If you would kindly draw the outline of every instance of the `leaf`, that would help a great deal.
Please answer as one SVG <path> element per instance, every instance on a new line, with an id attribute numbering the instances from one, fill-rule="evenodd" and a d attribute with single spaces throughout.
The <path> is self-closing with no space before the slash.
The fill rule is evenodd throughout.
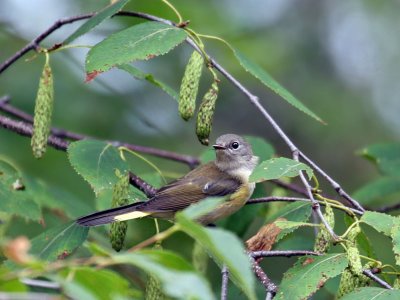
<path id="1" fill-rule="evenodd" d="M 157 22 L 144 22 L 111 35 L 104 40 L 93 47 L 89 52 L 86 58 L 86 65 L 87 81 L 90 81 L 100 73 L 108 70 L 117 65 L 123 64 L 138 60 L 147 60 L 159 55 L 162 55 L 168 52 L 183 41 L 187 36 L 186 32 L 182 29 Z"/>
<path id="2" fill-rule="evenodd" d="M 119 0 L 107 6 L 98 12 L 83 24 L 62 43 L 63 45 L 67 45 L 77 38 L 85 34 L 90 31 L 101 23 L 115 14 L 123 8 L 130 0 Z"/>
<path id="3" fill-rule="evenodd" d="M 361 150 L 360 154 L 366 158 L 374 162 L 379 167 L 380 171 L 386 175 L 395 176 L 400 176 L 400 143 L 385 143 L 383 144 L 379 144 L 371 145 Z"/>
<path id="4" fill-rule="evenodd" d="M 135 78 L 139 80 L 145 80 L 154 85 L 160 88 L 170 96 L 177 101 L 179 100 L 179 96 L 177 92 L 171 87 L 155 78 L 152 74 L 142 72 L 142 71 L 128 64 L 122 64 L 117 66 L 117 68 L 118 68 L 129 73 L 130 74 Z"/>
<path id="5" fill-rule="evenodd" d="M 74 221 L 71 223 L 65 224 L 48 230 L 31 240 L 31 246 L 30 253 L 43 260 L 48 261 L 54 261 L 58 259 L 63 259 L 68 256 L 86 240 L 89 228 L 77 225 Z"/>
<path id="6" fill-rule="evenodd" d="M 262 83 L 289 103 L 301 111 L 307 114 L 318 121 L 324 124 L 324 121 L 313 112 L 309 109 L 303 104 L 269 74 L 266 71 L 256 64 L 252 62 L 241 53 L 234 49 L 234 53 L 239 62 L 245 70 L 261 81 Z"/>
<path id="7" fill-rule="evenodd" d="M 41 211 L 38 205 L 32 199 L 32 194 L 30 188 L 27 188 L 21 174 L 8 162 L 0 160 L 0 211 L 10 215 L 17 215 L 31 220 L 38 221 L 41 217 Z"/>
<path id="8" fill-rule="evenodd" d="M 129 281 L 115 272 L 105 269 L 98 269 L 87 267 L 75 267 L 72 269 L 65 269 L 60 272 L 57 281 L 61 284 L 63 291 L 70 299 L 96 299 L 100 300 L 117 299 L 120 297 L 128 297 L 132 292 L 129 286 L 130 286 Z"/>
<path id="9" fill-rule="evenodd" d="M 391 231 L 391 235 L 393 242 L 393 250 L 395 254 L 396 264 L 399 265 L 400 265 L 400 217 L 395 217 L 393 224 L 392 230 Z"/>
<path id="10" fill-rule="evenodd" d="M 176 215 L 176 220 L 182 230 L 203 246 L 210 254 L 221 268 L 225 264 L 228 268 L 232 279 L 235 284 L 240 287 L 249 299 L 256 299 L 254 288 L 254 276 L 251 270 L 251 267 L 249 259 L 245 254 L 243 244 L 236 236 L 231 233 L 218 228 L 206 228 L 191 220 L 187 215 L 186 209 L 184 211 Z"/>
<path id="11" fill-rule="evenodd" d="M 305 171 L 310 180 L 313 174 L 312 169 L 305 164 L 288 158 L 281 157 L 279 158 L 275 158 L 264 161 L 256 167 L 251 175 L 249 180 L 252 182 L 260 182 L 268 180 L 277 179 L 284 177 L 293 177 L 298 176 L 300 171 Z"/>
<path id="12" fill-rule="evenodd" d="M 311 227 L 320 226 L 317 224 L 315 224 L 303 222 L 299 222 L 283 220 L 278 220 L 274 222 L 276 226 L 282 229 L 294 229 L 300 227 L 306 226 Z"/>
<path id="13" fill-rule="evenodd" d="M 381 203 L 383 198 L 391 197 L 391 196 L 395 197 L 398 194 L 400 194 L 400 178 L 386 177 L 382 177 L 365 185 L 356 191 L 353 195 L 354 198 L 358 200 L 363 204 L 368 205 L 377 202 Z"/>
<path id="14" fill-rule="evenodd" d="M 353 299 L 362 300 L 395 300 L 400 299 L 400 290 L 391 290 L 375 287 L 362 287 L 364 288 L 357 289 L 353 292 L 346 295 L 341 298 L 341 300 L 355 300 Z"/>
<path id="15" fill-rule="evenodd" d="M 70 144 L 68 148 L 68 157 L 71 164 L 79 175 L 80 174 L 91 186 L 97 195 L 102 191 L 108 189 L 112 189 L 113 185 L 118 181 L 118 177 L 114 174 L 117 168 L 121 173 L 126 173 L 128 169 L 128 166 L 126 162 L 122 160 L 116 148 L 109 144 L 108 143 L 94 140 L 81 140 Z"/>
<path id="16" fill-rule="evenodd" d="M 181 257 L 172 252 L 164 250 L 142 250 L 132 253 L 127 253 L 113 256 L 114 263 L 131 264 L 142 269 L 147 273 L 157 278 L 162 285 L 162 288 L 165 294 L 171 297 L 182 299 L 215 299 L 209 284 L 201 275 L 197 273 L 189 263 Z"/>
<path id="17" fill-rule="evenodd" d="M 361 221 L 369 225 L 378 231 L 385 234 L 385 235 L 390 236 L 392 228 L 396 219 L 396 218 L 387 214 L 383 213 L 368 211 L 366 211 L 363 215 L 360 220 Z"/>
<path id="18" fill-rule="evenodd" d="M 289 204 L 285 206 L 273 215 L 267 219 L 267 222 L 273 221 L 278 218 L 282 218 L 289 221 L 298 222 L 306 222 L 309 218 L 311 214 L 311 202 L 295 202 Z M 287 235 L 295 230 L 297 228 L 288 228 L 281 231 L 276 240 L 276 242 L 280 240 Z"/>
<path id="19" fill-rule="evenodd" d="M 335 253 L 315 257 L 303 257 L 298 260 L 294 266 L 285 273 L 276 296 L 274 299 L 278 300 L 287 299 L 306 299 L 308 298 L 324 285 L 327 280 L 340 274 L 347 266 L 348 262 L 345 254 L 341 253 Z"/>

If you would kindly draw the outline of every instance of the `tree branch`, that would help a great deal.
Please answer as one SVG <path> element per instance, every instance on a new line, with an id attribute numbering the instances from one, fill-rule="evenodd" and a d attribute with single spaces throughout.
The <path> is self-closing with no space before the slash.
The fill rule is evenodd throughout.
<path id="1" fill-rule="evenodd" d="M 319 256 L 320 254 L 316 252 L 308 250 L 288 250 L 286 251 L 275 250 L 271 251 L 259 251 L 249 252 L 249 254 L 252 258 L 257 259 L 263 257 L 288 257 L 297 256 L 312 255 Z"/>
<path id="2" fill-rule="evenodd" d="M 373 270 L 369 269 L 365 269 L 364 271 L 363 269 L 363 274 L 365 275 L 383 287 L 387 289 L 393 290 L 393 287 L 383 280 L 379 278 L 379 277 L 374 274 Z"/>
<path id="3" fill-rule="evenodd" d="M 251 261 L 253 269 L 254 272 L 259 280 L 264 286 L 266 290 L 267 294 L 267 298 L 265 299 L 272 299 L 276 294 L 278 288 L 277 287 L 269 278 L 265 272 L 263 271 L 261 267 L 255 259 L 250 256 Z"/>
<path id="4" fill-rule="evenodd" d="M 224 265 L 221 272 L 222 276 L 221 291 L 221 300 L 227 300 L 228 290 L 229 272 L 229 271 L 226 265 Z"/>
<path id="5" fill-rule="evenodd" d="M 175 161 L 187 164 L 190 168 L 194 168 L 196 166 L 200 163 L 199 159 L 195 157 L 187 155 L 183 155 L 168 151 L 155 148 L 138 145 L 131 144 L 118 141 L 107 140 L 109 143 L 116 147 L 125 147 L 133 151 L 139 152 Z M 20 124 L 30 125 L 30 128 L 33 121 L 33 117 L 29 114 L 28 114 L 9 104 L 10 98 L 7 96 L 3 96 L 5 97 L 0 98 L 0 110 L 5 112 L 18 118 L 24 121 Z M 63 139 L 67 138 L 68 139 L 76 141 L 76 140 L 89 139 L 96 139 L 90 136 L 76 133 L 62 129 L 56 128 L 51 128 L 52 137 L 55 137 Z M 4 127 L 7 129 L 14 131 L 12 127 Z M 24 136 L 32 136 L 29 133 Z"/>

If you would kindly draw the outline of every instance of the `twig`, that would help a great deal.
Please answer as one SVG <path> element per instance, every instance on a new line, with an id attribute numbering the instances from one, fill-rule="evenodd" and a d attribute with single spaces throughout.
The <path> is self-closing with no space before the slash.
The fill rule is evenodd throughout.
<path id="1" fill-rule="evenodd" d="M 396 203 L 396 204 L 385 206 L 379 208 L 373 209 L 368 209 L 371 210 L 379 212 L 385 213 L 400 209 L 400 203 Z"/>
<path id="2" fill-rule="evenodd" d="M 296 256 L 313 255 L 317 256 L 321 254 L 318 253 L 313 251 L 307 250 L 288 250 L 286 251 L 275 250 L 271 251 L 259 251 L 249 252 L 249 255 L 255 259 L 263 257 L 289 257 Z"/>
<path id="3" fill-rule="evenodd" d="M 254 258 L 250 257 L 253 269 L 254 272 L 259 280 L 264 286 L 266 290 L 267 294 L 267 299 L 272 299 L 275 295 L 277 291 L 277 286 L 271 281 L 267 275 L 262 269 L 258 263 Z"/>
<path id="4" fill-rule="evenodd" d="M 307 198 L 289 197 L 268 196 L 270 197 L 255 198 L 249 199 L 246 203 L 246 205 L 258 204 L 260 203 L 279 202 L 294 202 L 298 201 L 303 202 L 311 202 L 311 200 Z M 348 209 L 356 214 L 361 215 L 364 213 L 356 209 L 348 207 L 334 206 L 333 205 L 334 208 L 342 210 L 349 214 Z M 325 206 L 325 202 L 319 201 L 319 204 Z"/>
<path id="5" fill-rule="evenodd" d="M 23 278 L 19 280 L 23 283 L 23 284 L 35 287 L 42 288 L 59 290 L 61 287 L 59 283 L 45 280 L 41 280 L 28 278 Z"/>
<path id="6" fill-rule="evenodd" d="M 296 193 L 307 197 L 307 193 L 305 189 L 296 184 L 292 183 L 287 183 L 281 180 L 275 179 L 277 180 L 272 180 L 270 181 L 278 186 Z"/>
<path id="7" fill-rule="evenodd" d="M 16 121 L 4 116 L 0 116 L 0 126 L 4 128 L 12 131 L 23 136 L 30 137 L 32 136 L 33 132 L 33 128 L 31 124 L 21 121 Z M 50 135 L 47 144 L 59 150 L 66 151 L 68 147 L 69 144 L 70 143 L 53 135 Z"/>
<path id="8" fill-rule="evenodd" d="M 114 141 L 108 140 L 109 143 L 116 147 L 125 147 L 131 150 L 159 157 L 187 164 L 190 168 L 194 168 L 196 166 L 200 163 L 199 159 L 195 157 L 187 155 L 183 155 L 173 152 L 155 148 L 138 145 L 131 144 L 118 141 Z M 9 104 L 10 98 L 7 96 L 3 96 L 5 97 L 0 98 L 0 110 L 5 112 L 22 120 L 29 124 L 28 125 L 33 123 L 33 117 L 29 114 L 28 114 Z M 58 128 L 52 128 L 51 131 L 53 137 L 57 137 L 63 139 L 67 138 L 71 140 L 94 139 L 96 138 L 90 136 L 76 133 L 62 129 Z M 13 128 L 6 128 L 11 130 Z"/>
<path id="9" fill-rule="evenodd" d="M 228 290 L 228 289 L 229 271 L 226 265 L 224 265 L 221 272 L 222 276 L 221 291 L 221 300 L 227 300 Z"/>
<path id="10" fill-rule="evenodd" d="M 379 278 L 379 277 L 375 275 L 373 271 L 369 269 L 365 269 L 364 271 L 363 269 L 363 274 L 365 275 L 383 287 L 387 289 L 393 290 L 393 287 L 383 280 Z"/>
<path id="11" fill-rule="evenodd" d="M 141 191 L 149 198 L 153 197 L 156 194 L 157 190 L 156 188 L 155 188 L 145 181 L 138 176 L 134 174 L 131 172 L 129 172 L 129 179 L 130 183 Z"/>

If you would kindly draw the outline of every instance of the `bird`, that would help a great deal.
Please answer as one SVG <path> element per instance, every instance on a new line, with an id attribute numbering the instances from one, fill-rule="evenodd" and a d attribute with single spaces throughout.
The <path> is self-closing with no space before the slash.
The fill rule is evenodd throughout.
<path id="1" fill-rule="evenodd" d="M 82 226 L 97 226 L 110 223 L 145 217 L 161 218 L 173 220 L 175 213 L 184 209 L 190 205 L 211 197 L 224 197 L 224 201 L 213 210 L 197 218 L 196 221 L 203 225 L 210 225 L 218 220 L 228 216 L 239 210 L 251 196 L 255 187 L 255 183 L 249 181 L 249 177 L 258 163 L 259 158 L 253 154 L 251 145 L 241 136 L 233 134 L 224 134 L 216 139 L 216 143 L 213 145 L 216 155 L 215 160 L 199 166 L 180 178 L 158 189 L 154 196 L 148 200 L 102 211 L 78 218 L 75 222 Z"/>

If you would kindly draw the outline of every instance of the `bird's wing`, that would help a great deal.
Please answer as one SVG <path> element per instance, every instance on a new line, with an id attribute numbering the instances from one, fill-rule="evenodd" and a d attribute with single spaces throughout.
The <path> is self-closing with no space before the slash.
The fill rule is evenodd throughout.
<path id="1" fill-rule="evenodd" d="M 155 212 L 169 211 L 173 212 L 184 209 L 190 205 L 199 201 L 207 197 L 218 196 L 225 196 L 234 193 L 242 183 L 240 181 L 223 173 L 212 164 L 214 163 L 209 163 L 194 170 L 183 177 L 165 186 L 158 191 L 154 197 L 140 206 L 140 211 Z"/>

